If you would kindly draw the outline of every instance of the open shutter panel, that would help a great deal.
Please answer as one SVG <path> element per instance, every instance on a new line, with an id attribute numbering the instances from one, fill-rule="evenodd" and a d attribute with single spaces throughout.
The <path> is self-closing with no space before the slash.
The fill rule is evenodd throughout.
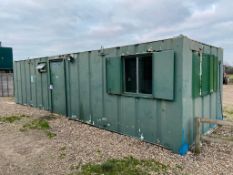
<path id="1" fill-rule="evenodd" d="M 200 86 L 201 88 L 200 81 L 200 56 L 197 52 L 193 52 L 192 59 L 192 85 L 193 83 L 192 87 L 192 91 L 193 97 L 197 97 L 200 96 L 200 89 L 201 91 Z"/>
<path id="2" fill-rule="evenodd" d="M 214 72 L 213 81 L 214 79 L 213 86 L 213 90 L 216 91 L 217 91 L 218 77 L 219 79 L 218 72 L 218 57 L 214 56 L 214 65 L 213 66 Z"/>
<path id="3" fill-rule="evenodd" d="M 202 57 L 202 69 L 201 86 L 202 96 L 208 95 L 210 91 L 210 82 L 209 84 L 210 80 L 210 62 L 209 55 L 207 54 L 203 54 Z"/>
<path id="4" fill-rule="evenodd" d="M 174 98 L 174 78 L 175 64 L 174 51 L 172 50 L 168 50 L 166 51 L 158 52 L 154 52 L 153 55 L 153 96 L 156 98 L 168 100 L 173 100 Z"/>
<path id="5" fill-rule="evenodd" d="M 107 92 L 111 94 L 121 94 L 122 92 L 122 66 L 121 57 L 108 57 L 110 58 L 106 58 L 106 78 Z"/>
<path id="6" fill-rule="evenodd" d="M 210 55 L 210 92 L 212 93 L 214 90 L 214 56 L 212 55 Z"/>

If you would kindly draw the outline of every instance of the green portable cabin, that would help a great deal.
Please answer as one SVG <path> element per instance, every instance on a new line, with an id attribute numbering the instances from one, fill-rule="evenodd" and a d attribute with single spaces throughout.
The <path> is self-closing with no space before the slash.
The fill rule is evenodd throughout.
<path id="1" fill-rule="evenodd" d="M 223 49 L 195 41 L 182 35 L 173 38 L 145 43 L 117 47 L 69 54 L 56 56 L 24 60 L 14 62 L 14 74 L 16 102 L 20 104 L 27 105 L 51 111 L 95 126 L 126 135 L 136 137 L 147 142 L 161 145 L 177 153 L 184 154 L 187 150 L 189 145 L 193 144 L 194 140 L 194 117 L 205 117 L 213 119 L 222 119 L 221 98 L 222 100 L 222 71 Z M 206 132 L 215 126 L 207 124 L 202 127 L 202 132 Z"/>
<path id="2" fill-rule="evenodd" d="M 8 47 L 1 47 L 1 41 L 0 43 L 0 71 L 6 71 L 8 72 L 13 70 L 13 53 L 12 48 Z"/>

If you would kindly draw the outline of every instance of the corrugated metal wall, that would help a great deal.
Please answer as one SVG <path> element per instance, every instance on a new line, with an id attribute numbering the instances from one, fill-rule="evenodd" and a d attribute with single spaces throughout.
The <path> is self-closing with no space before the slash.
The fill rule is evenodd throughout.
<path id="1" fill-rule="evenodd" d="M 12 97 L 14 95 L 13 80 L 13 73 L 0 73 L 0 97 Z"/>
<path id="2" fill-rule="evenodd" d="M 30 105 L 52 111 L 56 111 L 54 106 L 64 104 L 64 112 L 68 116 L 74 119 L 80 120 L 98 127 L 136 137 L 152 143 L 157 143 L 162 145 L 177 152 L 184 142 L 192 143 L 193 139 L 193 119 L 196 115 L 207 116 L 213 116 L 220 113 L 220 109 L 219 94 L 213 94 L 212 97 L 207 96 L 202 98 L 192 99 L 192 85 L 191 64 L 192 56 L 191 45 L 195 46 L 199 44 L 183 37 L 178 37 L 170 39 L 141 44 L 105 49 L 102 55 L 100 50 L 70 54 L 74 59 L 74 61 L 68 61 L 69 55 L 63 55 L 54 57 L 34 59 L 32 60 L 18 61 L 14 63 L 15 75 L 16 99 L 17 103 Z M 152 98 L 127 96 L 128 95 L 111 95 L 107 93 L 106 86 L 106 58 L 111 57 L 141 53 L 145 53 L 148 49 L 153 50 L 174 50 L 175 54 L 174 91 L 174 100 L 170 101 Z M 47 72 L 39 73 L 36 69 L 36 65 L 40 62 L 47 62 Z M 60 80 L 63 87 L 64 91 L 58 91 L 55 87 L 50 87 L 50 82 Z M 64 69 L 64 82 L 61 76 L 55 75 L 50 71 L 61 65 L 60 69 Z M 59 101 L 59 98 L 53 94 L 61 94 L 65 92 L 66 98 Z M 57 61 L 62 61 L 62 64 L 52 64 Z M 210 115 L 210 111 L 217 111 L 212 115 Z M 54 103 L 55 98 L 60 104 Z M 222 59 L 221 54 L 218 58 Z"/>

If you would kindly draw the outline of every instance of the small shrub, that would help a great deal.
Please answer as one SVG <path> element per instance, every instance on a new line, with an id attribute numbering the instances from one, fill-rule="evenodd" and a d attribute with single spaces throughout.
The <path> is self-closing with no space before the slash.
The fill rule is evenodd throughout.
<path id="1" fill-rule="evenodd" d="M 11 116 L 0 116 L 0 122 L 10 123 L 14 123 L 13 122 L 21 120 L 23 118 L 27 117 L 29 116 L 21 115 L 13 115 Z"/>

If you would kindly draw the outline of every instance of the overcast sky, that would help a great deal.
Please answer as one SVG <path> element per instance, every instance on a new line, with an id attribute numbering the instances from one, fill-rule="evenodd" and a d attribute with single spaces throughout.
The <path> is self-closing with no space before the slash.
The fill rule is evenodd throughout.
<path id="1" fill-rule="evenodd" d="M 2 41 L 4 46 L 8 46 L 13 47 L 15 59 L 20 59 L 68 53 L 95 49 L 99 49 L 102 44 L 105 47 L 123 45 L 168 38 L 183 34 L 193 39 L 198 40 L 213 45 L 224 48 L 224 62 L 233 65 L 233 0 L 142 0 L 52 0 L 1 0 L 0 7 L 0 41 Z"/>

